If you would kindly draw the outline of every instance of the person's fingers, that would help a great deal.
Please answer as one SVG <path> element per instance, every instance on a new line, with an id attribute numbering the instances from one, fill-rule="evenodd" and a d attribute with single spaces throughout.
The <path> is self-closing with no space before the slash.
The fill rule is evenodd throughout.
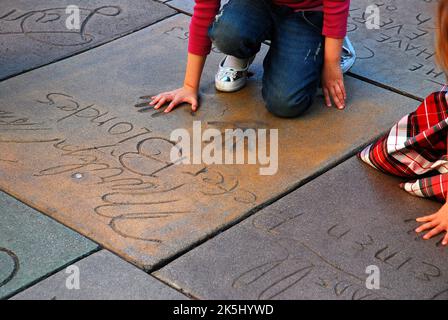
<path id="1" fill-rule="evenodd" d="M 420 223 L 432 221 L 436 216 L 436 214 L 432 214 L 432 215 L 423 216 L 416 219 L 417 222 L 422 222 Z"/>
<path id="2" fill-rule="evenodd" d="M 179 98 L 174 98 L 168 106 L 164 111 L 166 113 L 168 113 L 174 109 L 181 101 Z"/>
<path id="3" fill-rule="evenodd" d="M 429 221 L 431 222 L 428 222 L 418 227 L 415 231 L 418 233 L 422 232 L 428 229 L 435 227 L 437 224 L 437 222 L 433 221 Z"/>
<path id="4" fill-rule="evenodd" d="M 444 246 L 448 245 L 448 231 L 445 235 L 444 239 L 442 241 L 442 245 L 444 245 Z"/>
<path id="5" fill-rule="evenodd" d="M 342 104 L 335 90 L 335 87 L 333 86 L 329 88 L 331 89 L 330 90 L 331 96 L 338 109 L 342 109 Z"/>
<path id="6" fill-rule="evenodd" d="M 339 88 L 340 86 L 343 95 L 344 101 L 347 100 L 347 96 L 344 82 L 345 81 L 341 80 L 337 83 L 339 83 Z"/>
<path id="7" fill-rule="evenodd" d="M 150 105 L 155 105 L 162 97 L 162 95 L 160 94 L 156 96 L 155 96 L 150 103 Z"/>
<path id="8" fill-rule="evenodd" d="M 432 237 L 437 235 L 443 231 L 443 228 L 439 226 L 438 226 L 434 228 L 430 231 L 424 235 L 423 239 L 427 240 L 432 238 Z"/>
<path id="9" fill-rule="evenodd" d="M 196 112 L 198 107 L 198 99 L 194 98 L 191 98 L 190 101 L 187 101 L 191 104 L 191 108 L 193 112 Z"/>
<path id="10" fill-rule="evenodd" d="M 154 107 L 155 110 L 156 108 L 156 110 L 160 108 L 167 102 L 167 98 L 166 97 L 162 97 Z"/>
<path id="11" fill-rule="evenodd" d="M 325 87 L 324 86 L 323 90 L 325 101 L 325 103 L 327 107 L 331 107 L 332 105 L 331 101 L 330 96 L 329 90 Z"/>
<path id="12" fill-rule="evenodd" d="M 345 107 L 345 101 L 343 93 L 341 88 L 340 87 L 339 83 L 338 83 L 334 86 L 334 90 L 337 96 L 340 103 L 340 105 L 338 107 L 341 109 Z"/>
<path id="13" fill-rule="evenodd" d="M 153 97 L 151 102 L 150 105 L 154 105 L 158 103 L 161 100 L 159 99 L 165 98 L 169 101 L 174 99 L 174 95 L 170 92 L 163 92 Z"/>

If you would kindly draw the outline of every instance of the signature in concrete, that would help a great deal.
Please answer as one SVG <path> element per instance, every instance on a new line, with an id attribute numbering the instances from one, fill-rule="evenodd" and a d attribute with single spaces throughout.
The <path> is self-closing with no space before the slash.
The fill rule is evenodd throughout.
<path id="1" fill-rule="evenodd" d="M 31 39 L 47 44 L 58 46 L 78 46 L 87 44 L 93 41 L 95 37 L 90 33 L 88 33 L 88 26 L 97 16 L 116 17 L 123 11 L 119 6 L 102 6 L 94 9 L 80 8 L 81 23 L 79 30 L 68 30 L 65 23 L 68 17 L 65 7 L 58 7 L 39 10 L 33 10 L 25 12 L 21 12 L 17 9 L 13 9 L 5 13 L 0 13 L 0 35 L 23 35 Z"/>
<path id="2" fill-rule="evenodd" d="M 271 299 L 280 298 L 288 291 L 290 296 L 292 292 L 302 293 L 307 288 L 315 286 L 327 290 L 336 298 L 346 298 L 354 300 L 377 299 L 386 299 L 394 292 L 394 288 L 381 284 L 381 291 L 368 290 L 365 286 L 365 276 L 352 272 L 350 266 L 345 266 L 337 259 L 326 257 L 320 247 L 315 248 L 308 237 L 303 232 L 298 232 L 301 225 L 306 224 L 305 214 L 275 209 L 267 214 L 263 214 L 252 219 L 252 228 L 268 236 L 266 246 L 276 248 L 270 250 L 276 253 L 276 258 L 263 259 L 236 275 L 232 284 L 234 289 L 256 293 L 258 299 Z M 391 272 L 397 273 L 399 277 L 413 279 L 418 286 L 431 285 L 434 291 L 425 297 L 432 300 L 443 299 L 448 296 L 448 290 L 446 286 L 446 276 L 444 268 L 415 255 L 403 245 L 391 244 L 380 239 L 356 230 L 342 223 L 323 223 L 323 228 L 315 232 L 328 238 L 327 246 L 331 243 L 341 248 L 345 255 L 351 255 L 355 258 L 363 256 L 374 263 Z M 414 241 L 422 241 L 414 233 L 408 232 Z M 408 227 L 412 220 L 404 220 L 403 227 Z M 293 236 L 289 231 L 292 227 L 295 231 Z"/>
<path id="3" fill-rule="evenodd" d="M 121 237 L 158 244 L 162 243 L 161 236 L 154 235 L 154 220 L 163 221 L 164 225 L 181 220 L 183 215 L 191 215 L 202 209 L 197 206 L 197 199 L 208 199 L 204 205 L 225 198 L 242 205 L 249 205 L 255 203 L 257 199 L 256 194 L 242 187 L 237 175 L 223 171 L 216 167 L 202 166 L 192 167 L 174 166 L 169 155 L 175 143 L 161 136 L 156 136 L 151 128 L 139 127 L 125 119 L 115 116 L 103 107 L 79 102 L 74 97 L 64 93 L 49 93 L 43 99 L 35 101 L 42 107 L 49 108 L 53 112 L 60 113 L 59 117 L 46 122 L 50 128 L 56 125 L 60 128 L 71 126 L 70 122 L 76 122 L 78 129 L 84 125 L 95 131 L 91 137 L 100 137 L 108 143 L 73 144 L 70 137 L 55 138 L 56 130 L 33 135 L 33 139 L 27 140 L 22 131 L 13 131 L 14 136 L 8 140 L 0 139 L 0 144 L 11 143 L 48 143 L 47 152 L 59 154 L 56 161 L 47 161 L 35 168 L 34 177 L 71 177 L 74 189 L 86 186 L 95 193 L 96 203 L 92 204 L 93 213 L 102 218 L 107 219 L 108 226 Z M 4 111 L 4 121 L 15 123 L 20 128 L 32 120 Z M 40 128 L 44 125 L 33 120 Z"/>

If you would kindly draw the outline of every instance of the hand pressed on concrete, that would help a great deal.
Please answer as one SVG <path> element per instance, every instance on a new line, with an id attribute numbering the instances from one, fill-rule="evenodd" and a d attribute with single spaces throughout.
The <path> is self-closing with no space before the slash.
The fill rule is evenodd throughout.
<path id="1" fill-rule="evenodd" d="M 324 61 L 322 75 L 322 87 L 327 107 L 332 107 L 332 99 L 337 108 L 341 110 L 345 108 L 345 102 L 347 98 L 342 71 L 340 63 L 343 44 L 343 39 L 337 39 L 326 37 L 325 42 L 325 46 Z"/>
<path id="2" fill-rule="evenodd" d="M 198 94 L 197 90 L 185 86 L 178 89 L 171 91 L 161 93 L 155 96 L 152 96 L 149 105 L 154 107 L 155 110 L 159 109 L 169 102 L 169 104 L 163 112 L 167 113 L 171 111 L 182 103 L 186 103 L 190 104 L 193 112 L 197 110 L 199 104 L 198 101 Z"/>
<path id="3" fill-rule="evenodd" d="M 347 98 L 344 82 L 343 75 L 339 62 L 332 63 L 326 62 L 324 64 L 322 75 L 322 85 L 325 101 L 327 107 L 332 107 L 332 100 L 337 108 L 341 110 L 345 108 L 345 102 Z"/>
<path id="4" fill-rule="evenodd" d="M 425 234 L 423 239 L 428 240 L 437 235 L 443 232 L 447 232 L 446 233 L 442 241 L 442 245 L 448 245 L 448 205 L 446 202 L 439 211 L 434 214 L 417 218 L 417 222 L 424 223 L 420 227 L 416 229 L 416 232 L 419 233 L 430 229 L 430 231 Z"/>
<path id="5" fill-rule="evenodd" d="M 187 65 L 185 74 L 184 85 L 180 88 L 172 91 L 164 92 L 152 97 L 151 98 L 150 106 L 154 106 L 154 109 L 159 109 L 166 103 L 171 102 L 164 111 L 166 114 L 182 103 L 186 103 L 190 104 L 193 112 L 195 112 L 199 106 L 198 97 L 200 81 L 206 59 L 206 56 L 200 56 L 189 53 L 187 60 Z"/>

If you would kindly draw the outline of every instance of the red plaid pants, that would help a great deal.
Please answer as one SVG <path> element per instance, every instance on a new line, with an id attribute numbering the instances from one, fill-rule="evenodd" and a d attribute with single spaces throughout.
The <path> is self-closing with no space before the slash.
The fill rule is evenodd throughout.
<path id="1" fill-rule="evenodd" d="M 415 111 L 407 115 L 394 125 L 388 133 L 362 151 L 358 155 L 360 159 L 375 168 L 384 172 L 411 180 L 399 185 L 406 191 L 415 196 L 431 198 L 444 203 L 447 197 L 448 187 L 448 158 L 447 154 L 448 112 L 448 93 L 446 86 L 442 91 L 430 94 Z"/>

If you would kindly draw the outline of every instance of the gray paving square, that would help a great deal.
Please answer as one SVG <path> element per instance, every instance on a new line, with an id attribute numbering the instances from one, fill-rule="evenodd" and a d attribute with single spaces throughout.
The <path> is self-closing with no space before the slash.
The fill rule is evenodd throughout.
<path id="1" fill-rule="evenodd" d="M 439 90 L 446 81 L 443 72 L 435 63 L 434 37 L 436 1 L 406 0 L 389 0 L 377 2 L 366 0 L 352 0 L 349 21 L 348 34 L 354 45 L 358 55 L 358 59 L 351 72 L 401 91 L 423 98 L 435 91 Z M 378 15 L 379 28 L 368 28 L 374 21 L 374 12 L 372 5 L 377 5 L 379 16 Z"/>
<path id="2" fill-rule="evenodd" d="M 163 4 L 150 0 L 95 0 L 91 1 L 75 0 L 46 0 L 42 1 L 24 0 L 2 0 L 0 10 L 0 80 L 74 54 L 91 48 L 151 24 L 177 12 Z M 71 21 L 71 12 L 67 13 L 66 8 L 70 5 L 75 5 L 79 7 L 80 13 L 80 28 L 71 30 L 67 28 L 66 21 Z"/>
<path id="3" fill-rule="evenodd" d="M 185 300 L 187 297 L 134 266 L 114 255 L 106 250 L 102 250 L 73 264 L 68 268 L 57 273 L 13 297 L 12 300 Z M 79 287 L 76 287 L 78 283 L 72 279 L 75 275 L 79 275 Z"/>
<path id="4" fill-rule="evenodd" d="M 74 260 L 87 254 L 97 249 L 97 245 L 78 234 L 16 200 L 0 191 L 0 300 L 30 285 Z"/>
<path id="5" fill-rule="evenodd" d="M 349 300 L 378 299 L 448 299 L 448 248 L 439 245 L 440 237 L 425 242 L 414 231 L 417 225 L 414 218 L 436 212 L 441 205 L 432 201 L 411 196 L 398 187 L 399 180 L 376 171 L 356 159 L 352 158 L 264 209 L 248 219 L 182 256 L 155 273 L 156 276 L 200 298 L 215 299 L 345 299 Z M 379 271 L 379 289 L 368 289 L 367 285 L 372 266 Z"/>

